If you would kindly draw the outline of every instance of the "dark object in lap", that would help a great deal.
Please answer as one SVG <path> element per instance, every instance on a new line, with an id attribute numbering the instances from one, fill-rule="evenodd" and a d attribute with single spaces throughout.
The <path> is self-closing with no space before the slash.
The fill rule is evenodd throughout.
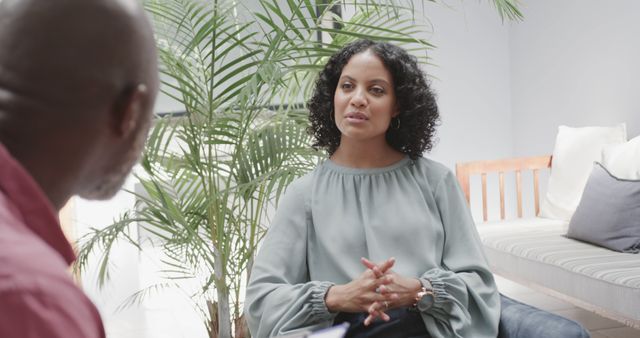
<path id="1" fill-rule="evenodd" d="M 420 314 L 407 308 L 400 308 L 385 311 L 392 318 L 387 322 L 378 318 L 368 326 L 364 326 L 364 321 L 368 315 L 367 313 L 339 313 L 334 321 L 334 325 L 346 322 L 351 324 L 344 338 L 430 338 Z"/>

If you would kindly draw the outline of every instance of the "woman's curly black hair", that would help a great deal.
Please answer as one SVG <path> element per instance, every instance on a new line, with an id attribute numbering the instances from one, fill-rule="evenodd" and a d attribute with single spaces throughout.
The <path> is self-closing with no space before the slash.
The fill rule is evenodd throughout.
<path id="1" fill-rule="evenodd" d="M 425 75 L 418 66 L 417 59 L 402 48 L 389 43 L 372 41 L 363 39 L 350 43 L 333 55 L 320 73 L 315 85 L 313 95 L 307 103 L 310 122 L 309 132 L 315 139 L 313 145 L 314 149 L 325 149 L 330 156 L 336 151 L 340 143 L 341 134 L 334 121 L 334 95 L 343 69 L 353 55 L 369 50 L 380 58 L 393 77 L 394 89 L 399 114 L 391 122 L 386 134 L 386 140 L 393 148 L 415 159 L 432 148 L 436 129 L 440 121 L 436 100 Z"/>

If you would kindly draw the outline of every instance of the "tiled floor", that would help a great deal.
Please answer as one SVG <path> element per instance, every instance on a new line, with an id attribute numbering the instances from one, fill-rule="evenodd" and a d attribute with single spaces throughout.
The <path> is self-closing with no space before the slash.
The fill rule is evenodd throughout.
<path id="1" fill-rule="evenodd" d="M 628 327 L 621 323 L 600 316 L 592 312 L 577 307 L 567 302 L 526 287 L 496 275 L 495 276 L 499 291 L 505 295 L 525 303 L 557 314 L 570 319 L 577 321 L 590 331 L 592 338 L 640 338 L 640 330 L 635 329 Z"/>

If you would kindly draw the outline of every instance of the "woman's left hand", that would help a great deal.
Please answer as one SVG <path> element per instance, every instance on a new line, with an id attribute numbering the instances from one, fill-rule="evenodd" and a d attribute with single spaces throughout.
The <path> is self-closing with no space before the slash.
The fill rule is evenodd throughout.
<path id="1" fill-rule="evenodd" d="M 389 282 L 379 287 L 379 293 L 384 294 L 390 293 L 397 295 L 392 301 L 384 302 L 375 302 L 371 304 L 368 310 L 369 315 L 365 320 L 365 325 L 371 323 L 375 318 L 380 316 L 383 312 L 389 309 L 403 307 L 412 306 L 415 302 L 415 297 L 422 287 L 421 282 L 416 278 L 405 277 L 398 274 L 391 270 L 382 272 L 379 266 L 372 262 L 366 259 L 362 259 L 362 264 L 376 273 L 376 278 L 385 278 Z"/>

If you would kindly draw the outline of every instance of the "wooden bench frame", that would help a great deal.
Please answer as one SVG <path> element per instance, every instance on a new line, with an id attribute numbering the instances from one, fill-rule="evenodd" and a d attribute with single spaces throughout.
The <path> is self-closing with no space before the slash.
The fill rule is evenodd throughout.
<path id="1" fill-rule="evenodd" d="M 513 158 L 500 160 L 478 161 L 459 163 L 456 166 L 456 175 L 460 185 L 465 195 L 468 204 L 470 205 L 470 181 L 471 175 L 481 175 L 482 191 L 483 219 L 485 223 L 488 219 L 487 202 L 487 174 L 497 172 L 499 176 L 500 206 L 500 219 L 505 220 L 505 210 L 504 173 L 515 172 L 517 197 L 517 212 L 518 218 L 522 218 L 522 180 L 521 175 L 522 171 L 527 170 L 533 171 L 533 181 L 535 212 L 536 217 L 539 213 L 539 170 L 551 168 L 552 156 L 548 155 L 546 156 L 520 158 Z"/>

